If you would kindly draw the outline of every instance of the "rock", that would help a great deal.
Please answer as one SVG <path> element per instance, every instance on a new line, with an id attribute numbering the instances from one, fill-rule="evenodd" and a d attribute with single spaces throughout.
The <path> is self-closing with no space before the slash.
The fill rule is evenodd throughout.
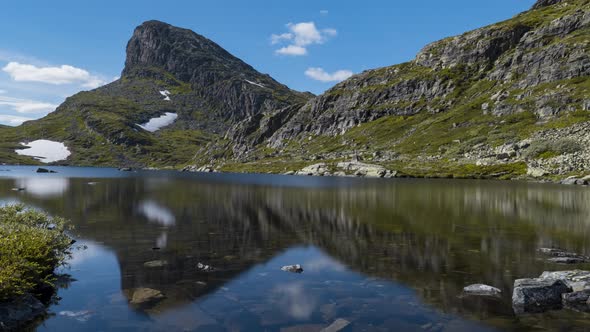
<path id="1" fill-rule="evenodd" d="M 36 171 L 36 173 L 57 173 L 56 171 L 47 169 L 45 168 L 38 168 Z"/>
<path id="2" fill-rule="evenodd" d="M 581 179 L 573 177 L 570 177 L 560 181 L 560 184 L 571 185 L 588 185 L 588 181 Z"/>
<path id="3" fill-rule="evenodd" d="M 214 268 L 213 267 L 209 265 L 205 265 L 205 264 L 199 262 L 197 265 L 197 269 L 204 272 L 210 272 L 214 270 Z"/>
<path id="4" fill-rule="evenodd" d="M 20 187 L 18 188 L 12 188 L 12 191 L 24 191 L 27 189 Z"/>
<path id="5" fill-rule="evenodd" d="M 297 264 L 296 265 L 292 265 L 284 266 L 280 269 L 283 271 L 295 273 L 301 273 L 304 271 L 301 265 Z"/>
<path id="6" fill-rule="evenodd" d="M 0 331 L 8 331 L 17 330 L 28 322 L 32 321 L 45 313 L 45 306 L 36 298 L 30 294 L 26 294 L 18 299 L 8 302 L 0 303 Z"/>
<path id="7" fill-rule="evenodd" d="M 483 284 L 475 284 L 468 286 L 463 289 L 463 293 L 464 295 L 473 296 L 481 296 L 500 297 L 502 292 L 501 291 L 501 290 L 492 286 L 487 285 Z"/>
<path id="8" fill-rule="evenodd" d="M 556 258 L 551 258 L 547 260 L 554 263 L 563 264 L 578 264 L 585 263 L 588 261 L 584 258 L 578 257 L 554 257 Z"/>
<path id="9" fill-rule="evenodd" d="M 147 288 L 138 288 L 133 290 L 132 296 L 130 302 L 131 304 L 135 305 L 150 304 L 159 301 L 166 297 L 158 290 Z"/>
<path id="10" fill-rule="evenodd" d="M 119 171 L 125 172 L 129 172 L 133 171 L 133 169 L 129 167 L 121 167 L 123 168 L 119 168 Z"/>
<path id="11" fill-rule="evenodd" d="M 164 260 L 156 260 L 152 261 L 146 262 L 144 264 L 144 267 L 151 268 L 160 268 L 165 266 L 168 265 L 168 262 Z"/>
<path id="12" fill-rule="evenodd" d="M 311 165 L 304 168 L 297 172 L 296 173 L 297 175 L 318 176 L 323 176 L 328 170 L 327 165 L 324 163 L 319 163 L 317 164 Z"/>
<path id="13" fill-rule="evenodd" d="M 532 278 L 530 279 L 517 279 L 514 284 L 514 289 L 512 299 L 513 309 L 516 314 L 531 313 L 537 313 L 555 309 L 562 309 L 562 294 L 572 292 L 572 288 L 563 281 L 541 278 Z"/>
<path id="14" fill-rule="evenodd" d="M 567 293 L 562 295 L 562 302 L 564 307 L 575 310 L 585 312 L 590 312 L 590 307 L 588 302 L 590 299 L 590 289 L 584 289 L 586 290 L 576 291 L 571 293 Z"/>
<path id="15" fill-rule="evenodd" d="M 362 177 L 369 177 L 382 178 L 387 176 L 391 177 L 395 176 L 396 172 L 388 171 L 385 167 L 378 165 L 369 164 L 356 161 L 349 162 L 339 162 L 336 166 L 346 172 L 351 173 L 357 176 Z"/>
<path id="16" fill-rule="evenodd" d="M 283 175 L 295 175 L 296 172 L 294 171 L 290 171 L 283 173 Z"/>
<path id="17" fill-rule="evenodd" d="M 543 274 L 539 277 L 543 279 L 556 280 L 562 280 L 575 291 L 580 291 L 586 289 L 590 289 L 590 271 L 578 270 L 570 270 L 568 271 L 561 271 L 543 272 Z"/>
<path id="18" fill-rule="evenodd" d="M 535 178 L 540 177 L 546 176 L 549 173 L 547 172 L 541 168 L 535 167 L 530 167 L 530 165 L 527 169 L 527 175 Z"/>
<path id="19" fill-rule="evenodd" d="M 340 331 L 348 326 L 350 323 L 349 321 L 341 318 L 338 318 L 331 324 L 327 327 L 321 330 L 320 332 L 336 332 Z"/>

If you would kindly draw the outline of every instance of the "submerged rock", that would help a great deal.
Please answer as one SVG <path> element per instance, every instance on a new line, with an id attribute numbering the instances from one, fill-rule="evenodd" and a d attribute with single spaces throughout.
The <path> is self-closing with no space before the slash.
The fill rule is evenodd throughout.
<path id="1" fill-rule="evenodd" d="M 130 302 L 131 304 L 136 305 L 148 304 L 159 301 L 165 297 L 161 291 L 149 288 L 138 288 L 133 290 Z"/>
<path id="2" fill-rule="evenodd" d="M 543 278 L 533 278 L 529 279 L 517 279 L 514 284 L 514 289 L 512 299 L 513 309 L 516 314 L 531 313 L 538 313 L 550 310 L 562 308 L 562 294 L 572 292 L 572 288 L 563 281 Z"/>
<path id="3" fill-rule="evenodd" d="M 590 260 L 588 257 L 572 252 L 564 251 L 566 250 L 555 248 L 540 248 L 539 251 L 543 254 L 553 257 L 548 259 L 549 263 L 550 262 L 561 264 L 577 264 L 589 262 Z"/>
<path id="4" fill-rule="evenodd" d="M 36 298 L 30 294 L 26 294 L 18 299 L 11 301 L 0 303 L 0 331 L 7 331 L 16 330 L 27 323 L 32 321 L 45 313 L 45 306 Z"/>
<path id="5" fill-rule="evenodd" d="M 164 260 L 155 260 L 153 261 L 145 262 L 144 265 L 144 267 L 151 268 L 156 268 L 163 267 L 169 264 L 168 263 L 168 262 Z"/>
<path id="6" fill-rule="evenodd" d="M 475 284 L 468 286 L 463 289 L 463 295 L 472 296 L 481 296 L 496 297 L 500 297 L 502 292 L 501 290 L 495 287 L 483 284 Z"/>
<path id="7" fill-rule="evenodd" d="M 297 264 L 293 265 L 284 266 L 280 269 L 283 271 L 295 273 L 301 273 L 304 271 L 301 265 Z"/>
<path id="8" fill-rule="evenodd" d="M 340 318 L 338 318 L 331 324 L 327 327 L 321 330 L 320 332 L 336 332 L 340 331 L 345 328 L 350 324 L 350 321 Z"/>

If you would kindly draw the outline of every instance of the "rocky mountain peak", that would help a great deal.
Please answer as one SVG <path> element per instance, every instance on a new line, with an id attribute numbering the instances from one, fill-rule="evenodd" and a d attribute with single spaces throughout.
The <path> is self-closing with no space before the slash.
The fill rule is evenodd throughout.
<path id="1" fill-rule="evenodd" d="M 149 67 L 155 67 L 163 69 L 181 80 L 189 82 L 193 80 L 199 71 L 216 71 L 218 75 L 222 72 L 226 74 L 245 73 L 251 73 L 256 72 L 253 68 L 234 56 L 212 41 L 190 30 L 179 28 L 163 22 L 154 20 L 145 22 L 136 28 L 127 46 L 125 68 L 123 72 L 123 76 L 133 75 L 139 69 Z"/>
<path id="2" fill-rule="evenodd" d="M 563 2 L 563 0 L 539 0 L 533 5 L 532 9 L 537 9 L 553 5 Z"/>

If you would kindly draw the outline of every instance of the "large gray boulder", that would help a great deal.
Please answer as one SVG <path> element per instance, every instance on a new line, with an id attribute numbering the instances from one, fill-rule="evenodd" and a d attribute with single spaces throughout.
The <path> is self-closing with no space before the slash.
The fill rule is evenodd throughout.
<path id="1" fill-rule="evenodd" d="M 590 289 L 590 271 L 578 270 L 571 270 L 567 271 L 560 271 L 544 272 L 540 277 L 541 279 L 554 280 L 561 280 L 565 282 L 575 292 L 580 291 L 586 289 Z"/>
<path id="2" fill-rule="evenodd" d="M 34 320 L 45 313 L 45 306 L 36 298 L 30 294 L 26 294 L 18 299 L 8 302 L 0 303 L 0 331 L 15 331 L 23 327 L 23 325 Z"/>
<path id="3" fill-rule="evenodd" d="M 572 292 L 572 288 L 563 281 L 550 279 L 538 278 L 533 278 L 529 279 L 517 279 L 514 284 L 514 289 L 512 299 L 513 307 L 515 314 L 532 313 L 537 313 L 562 308 L 562 294 Z"/>

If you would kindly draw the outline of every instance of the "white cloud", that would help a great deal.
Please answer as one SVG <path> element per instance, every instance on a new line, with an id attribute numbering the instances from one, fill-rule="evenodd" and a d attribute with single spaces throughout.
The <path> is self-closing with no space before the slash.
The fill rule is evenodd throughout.
<path id="1" fill-rule="evenodd" d="M 0 88 L 0 94 L 4 94 L 8 91 L 4 90 L 1 90 Z"/>
<path id="2" fill-rule="evenodd" d="M 5 115 L 0 114 L 0 123 L 9 124 L 7 125 L 13 126 L 17 126 L 21 124 L 26 121 L 33 120 L 32 118 L 22 117 L 21 116 Z"/>
<path id="3" fill-rule="evenodd" d="M 2 70 L 10 75 L 14 81 L 23 82 L 36 82 L 56 85 L 69 84 L 80 84 L 84 87 L 89 88 L 95 88 L 106 83 L 105 81 L 98 77 L 90 74 L 88 71 L 75 67 L 67 65 L 63 65 L 58 67 L 40 67 L 29 64 L 24 64 L 17 62 L 9 62 Z"/>
<path id="4" fill-rule="evenodd" d="M 277 54 L 286 55 L 298 56 L 307 54 L 307 49 L 304 47 L 294 45 L 290 45 L 279 49 L 275 51 Z"/>
<path id="5" fill-rule="evenodd" d="M 327 29 L 319 30 L 316 26 L 314 22 L 302 22 L 297 24 L 291 23 L 287 24 L 287 28 L 289 32 L 281 34 L 275 34 L 271 35 L 271 44 L 278 44 L 284 42 L 289 42 L 289 45 L 281 48 L 275 51 L 277 54 L 298 56 L 307 54 L 307 46 L 315 44 L 323 44 L 328 39 L 337 35 L 337 31 L 334 29 Z"/>
<path id="6" fill-rule="evenodd" d="M 275 34 L 272 34 L 271 37 L 271 44 L 273 44 L 274 45 L 286 40 L 292 40 L 294 36 L 293 35 L 292 33 L 284 33 L 279 35 Z"/>
<path id="7" fill-rule="evenodd" d="M 19 113 L 48 113 L 54 111 L 58 105 L 53 104 L 49 103 L 23 99 L 1 96 L 0 97 L 0 106 L 5 106 L 14 110 Z"/>
<path id="8" fill-rule="evenodd" d="M 312 79 L 317 80 L 323 82 L 339 82 L 347 79 L 353 75 L 353 72 L 349 70 L 339 70 L 332 73 L 331 74 L 327 72 L 322 68 L 315 68 L 311 67 L 313 68 L 309 68 L 305 71 L 305 75 Z"/>

